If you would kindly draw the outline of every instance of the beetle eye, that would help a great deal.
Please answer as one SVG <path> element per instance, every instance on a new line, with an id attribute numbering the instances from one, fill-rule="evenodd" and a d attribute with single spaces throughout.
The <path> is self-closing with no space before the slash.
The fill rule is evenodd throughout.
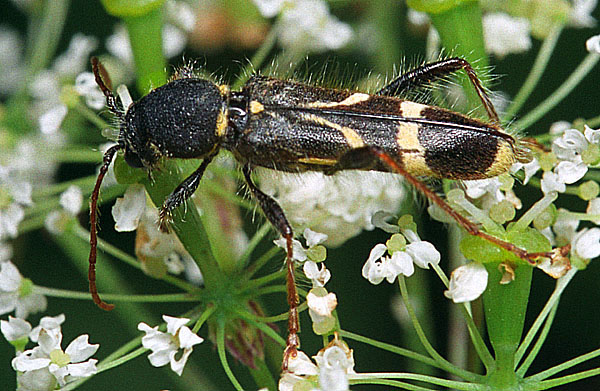
<path id="1" fill-rule="evenodd" d="M 125 160 L 129 166 L 136 168 L 143 168 L 144 166 L 143 162 L 141 160 L 137 154 L 129 149 L 126 149 L 124 155 Z"/>

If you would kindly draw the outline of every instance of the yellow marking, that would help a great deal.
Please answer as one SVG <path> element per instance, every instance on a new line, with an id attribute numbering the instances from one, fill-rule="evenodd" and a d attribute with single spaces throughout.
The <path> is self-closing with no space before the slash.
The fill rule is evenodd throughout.
<path id="1" fill-rule="evenodd" d="M 228 110 L 224 107 L 219 113 L 217 118 L 216 125 L 216 129 L 215 131 L 217 136 L 222 137 L 225 135 L 228 125 Z"/>
<path id="2" fill-rule="evenodd" d="M 406 118 L 421 118 L 422 116 L 421 114 L 423 110 L 429 106 L 409 101 L 403 101 L 400 105 L 401 115 Z"/>
<path id="3" fill-rule="evenodd" d="M 227 85 L 219 85 L 218 88 L 222 96 L 228 96 L 230 91 L 230 87 Z"/>
<path id="4" fill-rule="evenodd" d="M 414 123 L 402 123 L 397 126 L 396 142 L 400 151 L 402 163 L 405 169 L 411 174 L 417 176 L 433 176 L 434 174 L 425 162 L 425 151 L 418 139 L 419 125 Z"/>
<path id="5" fill-rule="evenodd" d="M 308 158 L 300 158 L 299 157 L 298 162 L 306 164 L 319 165 L 324 165 L 331 166 L 336 164 L 336 160 L 334 159 L 322 158 L 310 157 L 306 157 Z"/>
<path id="6" fill-rule="evenodd" d="M 253 114 L 257 114 L 263 111 L 264 109 L 264 107 L 260 102 L 256 101 L 251 101 L 249 105 L 250 108 L 250 112 Z"/>
<path id="7" fill-rule="evenodd" d="M 365 144 L 362 139 L 359 135 L 354 129 L 334 123 L 316 115 L 310 114 L 304 114 L 303 118 L 314 123 L 321 125 L 326 126 L 339 131 L 344 137 L 351 148 L 357 148 L 365 146 Z"/>
<path id="8" fill-rule="evenodd" d="M 369 99 L 371 95 L 364 93 L 354 93 L 345 99 L 339 102 L 312 102 L 307 104 L 307 107 L 316 108 L 330 108 L 340 106 L 349 106 L 363 102 Z"/>
<path id="9" fill-rule="evenodd" d="M 486 178 L 497 176 L 507 172 L 516 160 L 515 151 L 514 153 L 513 146 L 508 142 L 503 140 L 499 145 L 494 161 L 490 167 L 486 170 L 485 175 Z"/>

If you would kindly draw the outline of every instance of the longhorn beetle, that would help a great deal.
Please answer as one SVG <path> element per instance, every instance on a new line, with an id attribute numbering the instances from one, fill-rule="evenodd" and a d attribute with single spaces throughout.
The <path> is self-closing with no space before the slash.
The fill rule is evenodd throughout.
<path id="1" fill-rule="evenodd" d="M 457 221 L 469 234 L 479 236 L 533 264 L 539 257 L 552 257 L 552 253 L 531 253 L 482 231 L 474 224 L 451 208 L 446 202 L 417 178 L 422 176 L 463 180 L 490 178 L 505 173 L 514 162 L 525 159 L 525 149 L 516 138 L 504 132 L 494 107 L 470 64 L 462 58 L 450 58 L 425 65 L 402 75 L 372 95 L 348 90 L 324 88 L 257 75 L 250 78 L 240 91 L 231 91 L 229 87 L 195 77 L 191 69 L 184 69 L 172 80 L 124 109 L 101 76 L 101 65 L 97 58 L 91 58 L 96 81 L 106 98 L 108 108 L 118 119 L 120 126 L 118 144 L 107 149 L 91 198 L 90 223 L 89 285 L 94 302 L 105 310 L 114 306 L 103 302 L 98 295 L 95 280 L 97 240 L 97 204 L 100 185 L 116 153 L 122 150 L 128 165 L 149 170 L 156 168 L 161 158 L 203 158 L 201 165 L 167 197 L 159 212 L 159 226 L 165 232 L 172 220 L 172 211 L 194 193 L 206 168 L 221 148 L 231 151 L 241 165 L 246 184 L 268 220 L 286 240 L 287 298 L 289 306 L 288 335 L 283 364 L 285 370 L 288 358 L 296 355 L 299 339 L 298 301 L 292 256 L 293 231 L 282 209 L 274 199 L 260 190 L 251 178 L 252 168 L 258 166 L 288 172 L 319 171 L 330 174 L 349 169 L 385 171 L 399 174 Z M 441 108 L 401 99 L 401 95 L 460 70 L 465 71 L 490 118 L 487 122 Z"/>

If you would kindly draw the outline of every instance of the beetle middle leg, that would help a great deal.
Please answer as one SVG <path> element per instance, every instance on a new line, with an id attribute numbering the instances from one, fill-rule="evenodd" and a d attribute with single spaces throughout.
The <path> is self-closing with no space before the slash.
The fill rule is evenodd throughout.
<path id="1" fill-rule="evenodd" d="M 292 257 L 293 253 L 292 241 L 293 235 L 293 231 L 282 209 L 274 199 L 260 190 L 253 182 L 251 178 L 251 169 L 249 165 L 245 165 L 242 170 L 247 184 L 251 192 L 257 201 L 268 220 L 279 232 L 284 238 L 286 242 L 286 281 L 287 299 L 289 307 L 288 326 L 288 336 L 283 358 L 282 370 L 287 370 L 288 359 L 296 357 L 298 348 L 300 343 L 298 335 L 299 329 L 299 322 L 298 307 L 299 299 L 296 287 L 295 276 L 295 269 Z"/>
<path id="2" fill-rule="evenodd" d="M 214 154 L 206 157 L 198 168 L 179 185 L 173 191 L 164 202 L 159 211 L 159 227 L 161 231 L 165 233 L 169 231 L 169 225 L 172 221 L 172 211 L 186 200 L 195 192 L 206 169 L 214 156 Z"/>

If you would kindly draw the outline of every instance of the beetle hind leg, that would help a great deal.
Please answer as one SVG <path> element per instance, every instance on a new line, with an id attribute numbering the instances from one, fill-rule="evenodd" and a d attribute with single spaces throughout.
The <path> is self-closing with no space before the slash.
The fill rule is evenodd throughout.
<path id="1" fill-rule="evenodd" d="M 293 236 L 293 231 L 282 209 L 274 199 L 263 192 L 254 184 L 251 178 L 251 169 L 247 164 L 243 168 L 243 173 L 247 184 L 252 194 L 256 199 L 268 220 L 279 232 L 284 238 L 286 242 L 286 281 L 287 299 L 289 307 L 288 326 L 288 335 L 282 363 L 282 370 L 286 371 L 288 367 L 288 362 L 290 358 L 296 357 L 300 343 L 298 335 L 299 329 L 299 322 L 298 307 L 299 299 L 296 287 L 295 276 L 295 267 L 292 256 L 293 252 L 292 242 Z"/>

